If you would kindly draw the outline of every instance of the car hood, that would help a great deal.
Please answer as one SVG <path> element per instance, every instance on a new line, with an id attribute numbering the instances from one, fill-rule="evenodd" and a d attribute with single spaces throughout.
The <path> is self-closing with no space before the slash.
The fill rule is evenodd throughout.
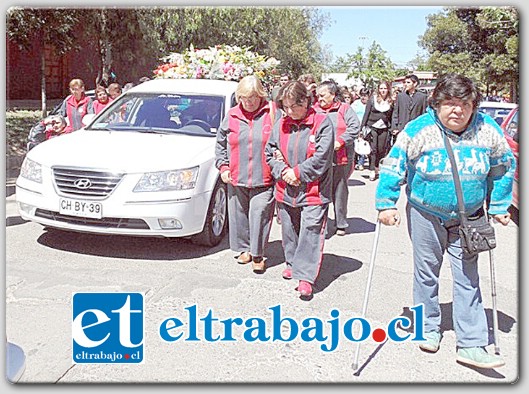
<path id="1" fill-rule="evenodd" d="M 208 137 L 192 136 L 180 134 L 158 134 L 120 131 L 78 130 L 78 131 L 48 140 L 40 144 L 28 153 L 28 158 L 48 167 L 56 166 L 77 167 L 99 169 L 112 169 L 130 173 L 137 172 L 148 172 L 192 167 L 213 159 L 215 155 L 215 137 Z"/>

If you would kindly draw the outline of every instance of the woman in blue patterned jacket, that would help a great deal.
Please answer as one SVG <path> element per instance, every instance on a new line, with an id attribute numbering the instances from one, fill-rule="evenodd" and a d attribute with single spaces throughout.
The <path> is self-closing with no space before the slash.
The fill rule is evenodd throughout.
<path id="1" fill-rule="evenodd" d="M 383 162 L 376 194 L 376 208 L 379 212 L 378 219 L 384 225 L 399 225 L 400 217 L 396 207 L 402 183 L 406 180 L 407 204 L 406 208 L 408 231 L 413 245 L 414 265 L 414 279 L 413 292 L 415 305 L 424 304 L 425 341 L 418 345 L 423 351 L 435 353 L 439 348 L 442 335 L 440 331 L 441 315 L 438 295 L 440 270 L 445 252 L 450 263 L 453 279 L 453 324 L 457 341 L 457 362 L 481 368 L 496 368 L 504 365 L 504 361 L 498 356 L 486 352 L 485 348 L 488 344 L 488 326 L 479 285 L 477 256 L 463 253 L 458 232 L 458 205 L 450 162 L 444 143 L 444 133 L 448 137 L 456 158 L 459 175 L 461 179 L 466 215 L 484 215 L 483 207 L 486 200 L 488 212 L 495 220 L 507 226 L 511 217 L 507 210 L 511 203 L 515 160 L 501 130 L 492 118 L 477 111 L 481 94 L 470 79 L 458 74 L 451 73 L 440 78 L 433 93 L 427 112 L 409 123 L 398 136 L 396 142 Z"/>

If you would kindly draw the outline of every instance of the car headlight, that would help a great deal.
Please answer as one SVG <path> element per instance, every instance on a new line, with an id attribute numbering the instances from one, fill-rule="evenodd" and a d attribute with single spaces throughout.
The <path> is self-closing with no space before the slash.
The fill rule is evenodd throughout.
<path id="1" fill-rule="evenodd" d="M 194 188 L 196 185 L 196 181 L 198 176 L 199 166 L 188 169 L 180 170 L 163 171 L 159 172 L 145 173 L 135 187 L 133 191 L 136 192 L 151 192 L 162 191 L 185 190 Z"/>
<path id="2" fill-rule="evenodd" d="M 21 176 L 27 179 L 35 182 L 42 183 L 42 165 L 26 157 L 23 162 L 21 168 L 20 172 L 20 176 Z"/>

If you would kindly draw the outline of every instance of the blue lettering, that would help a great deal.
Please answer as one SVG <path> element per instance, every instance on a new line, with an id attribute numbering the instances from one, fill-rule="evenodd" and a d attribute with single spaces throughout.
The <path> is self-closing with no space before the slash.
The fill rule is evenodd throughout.
<path id="1" fill-rule="evenodd" d="M 337 348 L 340 334 L 339 333 L 339 311 L 335 309 L 331 310 L 330 315 L 334 319 L 326 321 L 331 325 L 331 335 L 330 333 L 331 341 L 331 346 L 330 348 L 323 345 L 320 348 L 324 351 L 330 352 L 335 350 Z"/>
<path id="2" fill-rule="evenodd" d="M 231 319 L 222 320 L 221 322 L 224 326 L 224 336 L 221 341 L 236 341 L 236 340 L 233 336 L 233 324 L 235 324 L 241 326 L 243 325 L 243 320 L 240 318 L 233 318 L 235 319 L 229 318 Z"/>
<path id="3" fill-rule="evenodd" d="M 259 318 L 250 318 L 246 320 L 245 325 L 246 327 L 250 327 L 244 332 L 244 339 L 249 342 L 253 342 L 258 340 L 262 342 L 270 341 L 270 337 L 266 335 L 266 323 L 263 319 Z M 257 322 L 257 327 L 251 327 L 253 324 L 253 322 Z M 258 333 L 255 336 L 251 334 L 255 331 Z"/>
<path id="4" fill-rule="evenodd" d="M 303 341 L 308 342 L 315 340 L 322 342 L 328 339 L 323 334 L 323 322 L 318 318 L 311 317 L 303 320 L 302 325 L 303 329 L 300 336 Z M 312 325 L 311 327 L 311 323 L 315 323 Z"/>
<path id="5" fill-rule="evenodd" d="M 278 340 L 288 342 L 292 340 L 297 337 L 299 330 L 298 326 L 295 320 L 289 317 L 281 318 L 281 305 L 277 305 L 268 309 L 273 311 L 273 328 L 273 341 Z M 288 323 L 290 335 L 286 338 L 282 338 L 281 327 L 284 322 Z"/>
<path id="6" fill-rule="evenodd" d="M 164 320 L 160 326 L 159 331 L 160 336 L 164 341 L 168 342 L 172 342 L 176 341 L 182 337 L 183 333 L 180 333 L 176 335 L 172 335 L 168 332 L 182 326 L 183 324 L 179 319 L 175 318 L 169 318 Z"/>
<path id="7" fill-rule="evenodd" d="M 199 338 L 197 336 L 197 309 L 196 305 L 194 305 L 189 307 L 185 308 L 188 312 L 189 318 L 189 329 L 188 336 L 186 340 L 187 341 L 199 341 Z"/>
<path id="8" fill-rule="evenodd" d="M 424 341 L 425 339 L 423 335 L 424 333 L 424 306 L 423 304 L 419 304 L 409 309 L 413 310 L 414 314 L 414 319 L 413 317 L 415 332 L 414 330 L 415 337 L 411 340 L 414 341 Z"/>
<path id="9" fill-rule="evenodd" d="M 362 318 L 353 318 L 346 321 L 344 325 L 344 333 L 345 337 L 351 341 L 356 342 L 363 341 L 369 337 L 371 333 L 371 327 L 369 323 L 366 319 Z M 361 335 L 358 339 L 354 337 L 353 332 L 353 325 L 355 321 L 359 321 L 361 325 Z"/>
<path id="10" fill-rule="evenodd" d="M 208 309 L 208 312 L 206 316 L 200 319 L 200 320 L 204 322 L 204 330 L 205 340 L 209 342 L 214 342 L 219 340 L 220 336 L 213 338 L 213 334 L 212 323 L 213 321 L 217 321 L 220 319 L 212 317 L 212 311 Z"/>
<path id="11" fill-rule="evenodd" d="M 396 330 L 396 326 L 399 321 L 402 328 L 409 328 L 411 325 L 411 320 L 405 317 L 397 317 L 389 322 L 388 325 L 387 330 L 387 334 L 390 339 L 396 342 L 401 342 L 406 340 L 409 338 L 410 334 L 408 334 L 402 337 L 397 334 Z"/>

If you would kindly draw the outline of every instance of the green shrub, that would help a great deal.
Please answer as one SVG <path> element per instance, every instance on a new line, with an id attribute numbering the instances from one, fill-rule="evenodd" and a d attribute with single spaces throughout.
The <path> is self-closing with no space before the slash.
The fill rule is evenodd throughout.
<path id="1" fill-rule="evenodd" d="M 41 118 L 42 112 L 38 110 L 17 110 L 6 112 L 6 156 L 24 154 L 26 151 L 27 138 L 31 127 L 37 123 Z"/>

